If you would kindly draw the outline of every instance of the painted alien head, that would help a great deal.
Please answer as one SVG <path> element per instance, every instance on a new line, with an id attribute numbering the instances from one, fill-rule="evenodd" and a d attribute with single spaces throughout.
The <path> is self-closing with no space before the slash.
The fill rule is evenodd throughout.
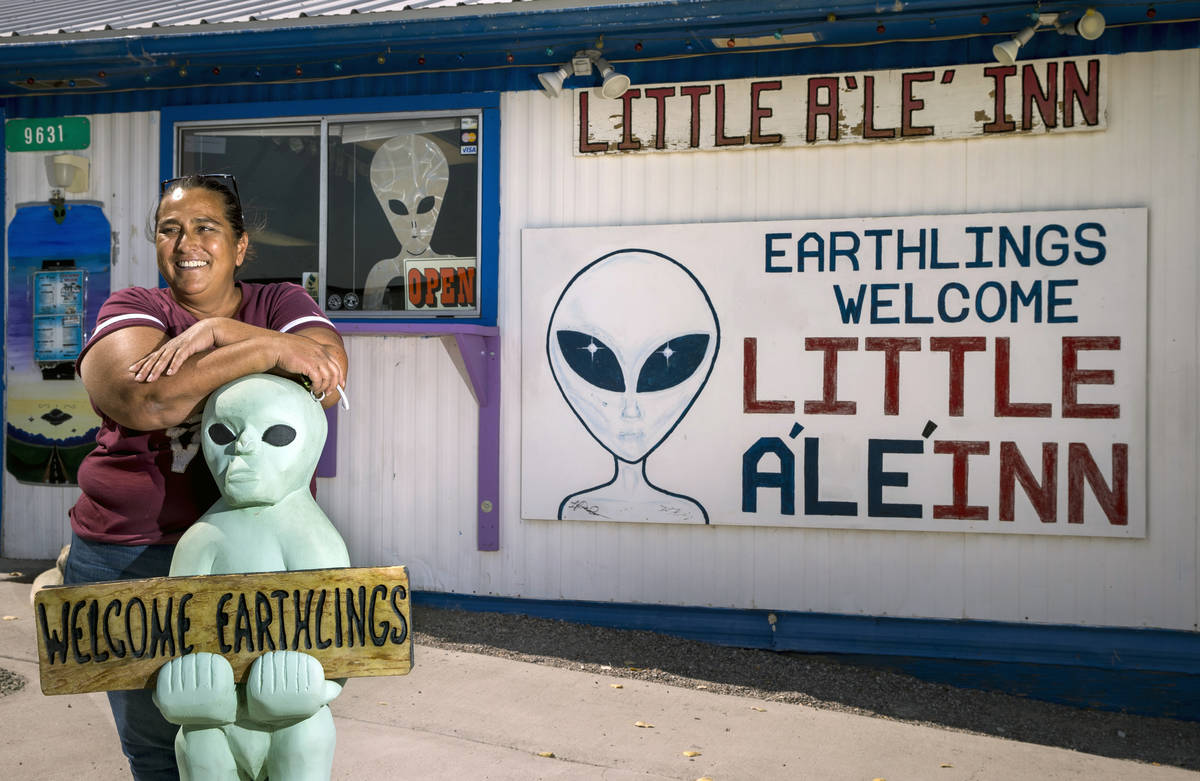
<path id="1" fill-rule="evenodd" d="M 387 219 L 407 256 L 420 255 L 428 249 L 448 183 L 449 167 L 446 157 L 437 144 L 422 135 L 408 134 L 391 138 L 377 150 L 372 160 L 370 171 L 371 184 Z"/>
<path id="2" fill-rule="evenodd" d="M 643 459 L 664 440 L 686 413 L 710 375 L 719 344 L 719 323 L 708 296 L 693 275 L 683 266 L 665 255 L 643 250 L 623 250 L 605 256 L 588 265 L 567 284 L 550 318 L 546 347 L 551 368 L 563 396 L 591 435 L 618 459 L 633 463 Z"/>
<path id="3" fill-rule="evenodd" d="M 202 425 L 202 445 L 206 461 L 222 495 L 231 507 L 275 504 L 296 490 L 307 490 L 326 438 L 327 422 L 321 407 L 302 386 L 292 381 L 272 375 L 254 374 L 229 382 L 211 394 L 205 406 Z"/>

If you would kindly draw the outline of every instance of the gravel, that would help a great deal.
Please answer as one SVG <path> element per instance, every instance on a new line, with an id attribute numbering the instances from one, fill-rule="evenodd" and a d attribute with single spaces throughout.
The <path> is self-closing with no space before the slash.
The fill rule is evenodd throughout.
<path id="1" fill-rule="evenodd" d="M 486 655 L 606 675 L 826 709 L 1076 750 L 1097 755 L 1200 770 L 1200 723 L 1072 707 L 997 692 L 963 688 L 922 680 L 907 674 L 827 656 L 722 647 L 646 631 L 619 630 L 525 616 L 414 607 L 414 641 L 420 645 Z"/>
<path id="2" fill-rule="evenodd" d="M 0 667 L 0 697 L 18 691 L 24 687 L 26 683 L 26 679 L 17 673 Z"/>

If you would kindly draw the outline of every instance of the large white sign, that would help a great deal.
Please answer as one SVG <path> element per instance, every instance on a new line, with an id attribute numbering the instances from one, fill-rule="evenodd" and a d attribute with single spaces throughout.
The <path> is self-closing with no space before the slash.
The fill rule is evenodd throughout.
<path id="1" fill-rule="evenodd" d="M 1146 332 L 1147 210 L 1108 210 L 524 230 L 522 254 L 522 515 L 529 519 L 596 520 L 1138 537 L 1146 534 Z"/>
<path id="2" fill-rule="evenodd" d="M 1013 65 L 979 64 L 949 67 L 635 86 L 617 99 L 605 99 L 592 89 L 574 91 L 574 150 L 577 155 L 671 151 L 719 150 L 978 137 L 1104 129 L 1107 122 L 1107 58 L 1097 56 L 1059 60 L 1023 61 Z"/>

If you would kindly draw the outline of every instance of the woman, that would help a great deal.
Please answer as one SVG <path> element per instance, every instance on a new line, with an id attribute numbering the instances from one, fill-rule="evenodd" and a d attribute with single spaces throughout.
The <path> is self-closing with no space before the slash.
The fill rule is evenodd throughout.
<path id="1" fill-rule="evenodd" d="M 251 373 L 269 372 L 311 381 L 311 390 L 327 407 L 337 401 L 346 381 L 347 357 L 336 329 L 300 285 L 236 283 L 235 273 L 245 260 L 249 244 L 236 183 L 230 175 L 197 175 L 164 181 L 154 219 L 157 264 L 167 288 L 131 288 L 114 293 L 101 308 L 94 331 L 76 365 L 102 423 L 95 448 L 81 465 L 77 478 L 83 493 L 70 512 L 72 541 L 63 576 L 66 584 L 167 575 L 174 542 L 220 496 L 199 449 L 200 416 L 207 396 L 226 382 Z M 146 691 L 109 692 L 110 705 L 135 780 L 178 779 L 173 745 L 177 727 L 165 722 Z"/>

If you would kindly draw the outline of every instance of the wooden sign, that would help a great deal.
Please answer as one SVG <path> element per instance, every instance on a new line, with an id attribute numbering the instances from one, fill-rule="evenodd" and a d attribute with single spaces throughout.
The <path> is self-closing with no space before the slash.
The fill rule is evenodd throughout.
<path id="1" fill-rule="evenodd" d="M 702 524 L 1144 538 L 1147 534 L 1147 333 L 1148 213 L 1145 208 L 524 229 L 522 233 L 522 518 L 530 519 Z"/>
<path id="2" fill-rule="evenodd" d="M 252 662 L 263 653 L 276 650 L 304 651 L 321 661 L 328 679 L 408 674 L 412 665 L 411 610 L 407 569 L 401 566 L 157 578 L 42 589 L 37 594 L 34 607 L 39 656 L 42 693 L 64 694 L 152 687 L 161 666 L 174 657 L 197 652 L 217 653 L 230 661 L 237 681 L 243 682 Z"/>
<path id="3" fill-rule="evenodd" d="M 592 89 L 575 89 L 573 149 L 576 156 L 689 151 L 723 151 L 744 149 L 971 138 L 1099 130 L 1107 125 L 1107 59 L 1101 55 L 1066 59 L 1022 61 L 1013 65 L 975 64 L 942 67 L 667 84 L 637 85 L 615 99 L 605 99 Z"/>

